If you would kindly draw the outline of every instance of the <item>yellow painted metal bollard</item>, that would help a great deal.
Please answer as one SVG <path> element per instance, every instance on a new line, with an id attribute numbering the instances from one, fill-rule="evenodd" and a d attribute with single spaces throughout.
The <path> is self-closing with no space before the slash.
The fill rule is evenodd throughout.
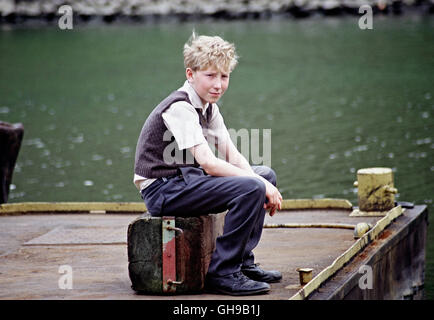
<path id="1" fill-rule="evenodd" d="M 297 268 L 296 271 L 300 273 L 299 274 L 300 285 L 303 286 L 312 280 L 312 273 L 313 269 L 311 268 Z"/>
<path id="2" fill-rule="evenodd" d="M 391 168 L 382 168 L 379 167 L 375 168 L 371 168 L 359 169 L 357 172 L 357 180 L 354 184 L 354 186 L 358 187 L 358 196 L 359 210 L 366 212 L 378 211 L 382 212 L 391 210 L 395 205 L 395 194 L 399 191 L 394 187 L 393 178 L 393 174 Z"/>

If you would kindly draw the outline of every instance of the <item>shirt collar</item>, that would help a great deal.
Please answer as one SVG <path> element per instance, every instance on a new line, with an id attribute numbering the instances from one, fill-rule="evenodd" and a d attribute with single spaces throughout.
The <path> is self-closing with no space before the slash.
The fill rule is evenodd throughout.
<path id="1" fill-rule="evenodd" d="M 205 114 L 207 109 L 210 105 L 211 104 L 207 102 L 204 106 L 201 99 L 187 79 L 184 84 L 181 88 L 177 89 L 180 91 L 185 91 L 188 95 L 189 99 L 191 102 L 194 108 L 196 108 L 201 109 L 203 114 Z"/>

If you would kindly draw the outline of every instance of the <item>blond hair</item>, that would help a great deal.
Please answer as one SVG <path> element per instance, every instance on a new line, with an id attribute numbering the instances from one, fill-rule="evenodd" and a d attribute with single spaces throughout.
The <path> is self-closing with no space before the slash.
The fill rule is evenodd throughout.
<path id="1" fill-rule="evenodd" d="M 232 72 L 237 64 L 238 62 L 238 57 L 236 53 L 234 44 L 228 42 L 217 36 L 207 36 L 203 35 L 197 36 L 195 32 L 193 31 L 192 35 L 184 46 L 183 55 L 184 53 L 184 64 L 185 68 L 190 68 L 194 71 L 204 69 L 211 66 L 215 66 L 218 70 L 226 72 Z"/>

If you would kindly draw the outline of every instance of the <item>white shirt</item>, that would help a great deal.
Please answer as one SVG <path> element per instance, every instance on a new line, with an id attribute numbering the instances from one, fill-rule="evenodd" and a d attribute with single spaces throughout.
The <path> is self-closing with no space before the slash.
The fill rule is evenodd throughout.
<path id="1" fill-rule="evenodd" d="M 180 150 L 187 149 L 205 142 L 222 141 L 230 137 L 222 116 L 219 111 L 217 104 L 213 104 L 213 108 L 208 130 L 201 128 L 199 117 L 195 109 L 200 108 L 205 116 L 209 103 L 203 105 L 200 98 L 188 81 L 185 81 L 184 85 L 177 91 L 183 91 L 187 93 L 192 105 L 184 101 L 179 101 L 174 103 L 161 114 L 165 125 L 173 135 Z M 140 192 L 157 179 L 147 178 L 134 174 L 134 183 Z"/>

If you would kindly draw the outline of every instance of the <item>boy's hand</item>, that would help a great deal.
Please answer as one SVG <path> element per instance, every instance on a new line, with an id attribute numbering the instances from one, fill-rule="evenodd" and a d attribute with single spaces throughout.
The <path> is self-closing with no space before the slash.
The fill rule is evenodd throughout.
<path id="1" fill-rule="evenodd" d="M 269 211 L 270 217 L 274 215 L 276 210 L 281 210 L 282 200 L 283 199 L 280 193 L 276 187 L 269 182 L 265 180 L 266 190 L 266 196 L 269 202 L 264 204 L 264 209 L 268 210 L 269 209 L 270 209 L 270 213 Z"/>

